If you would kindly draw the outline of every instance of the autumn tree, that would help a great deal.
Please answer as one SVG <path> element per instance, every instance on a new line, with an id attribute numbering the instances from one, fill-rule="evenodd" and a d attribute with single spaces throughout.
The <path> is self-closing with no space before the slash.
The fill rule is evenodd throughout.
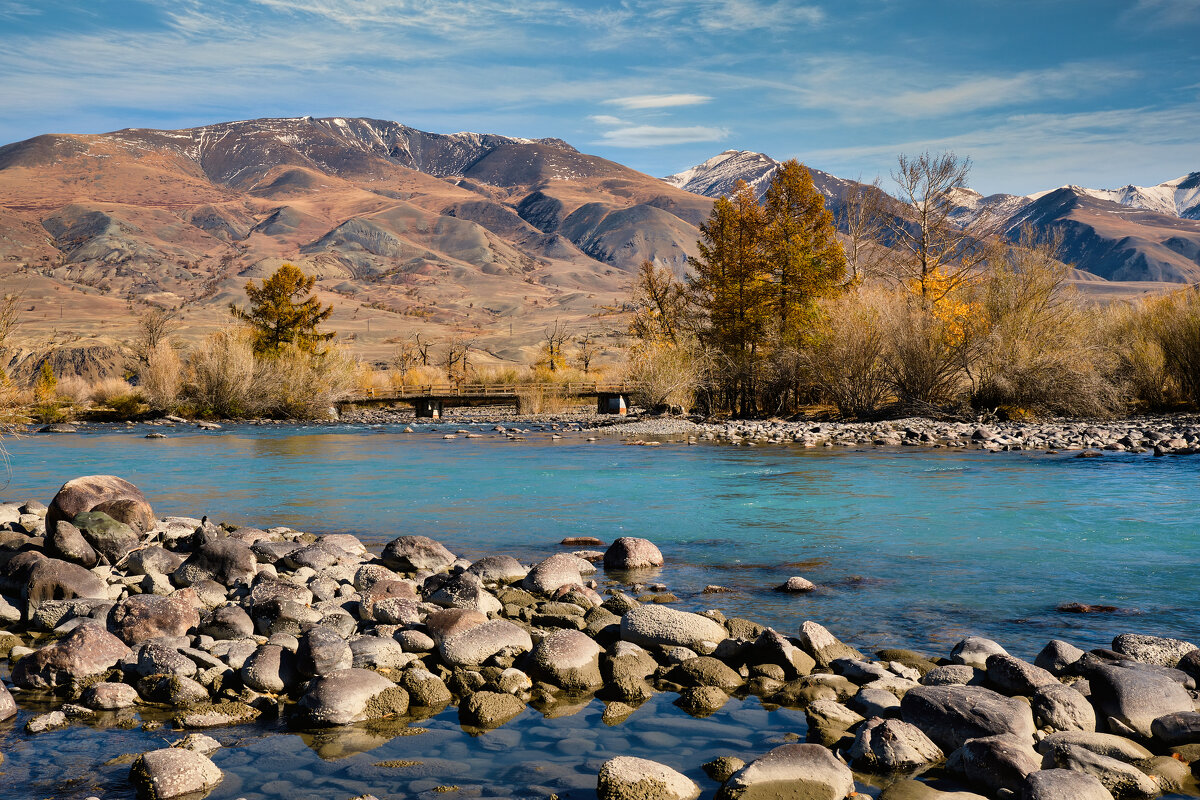
<path id="1" fill-rule="evenodd" d="M 577 336 L 575 340 L 576 349 L 575 360 L 585 377 L 590 374 L 593 363 L 599 352 L 596 332 L 588 331 Z"/>
<path id="2" fill-rule="evenodd" d="M 912 286 L 925 304 L 934 303 L 964 287 L 980 264 L 988 258 L 994 226 L 988 214 L 980 213 L 965 225 L 952 218 L 952 212 L 961 205 L 957 200 L 960 191 L 964 189 L 971 165 L 970 159 L 947 152 L 934 155 L 926 152 L 917 156 L 900 155 L 892 179 L 896 183 L 898 199 L 881 217 L 903 256 L 895 262 L 895 278 Z"/>
<path id="3" fill-rule="evenodd" d="M 884 273 L 893 253 L 884 241 L 885 227 L 883 216 L 894 202 L 883 191 L 877 178 L 871 184 L 865 184 L 860 181 L 850 182 L 841 194 L 835 219 L 838 229 L 843 232 L 844 238 L 843 248 L 847 267 L 845 286 L 850 288 Z"/>
<path id="4" fill-rule="evenodd" d="M 660 266 L 649 260 L 644 260 L 640 266 L 634 281 L 628 307 L 632 312 L 630 335 L 643 342 L 657 341 L 675 345 L 679 344 L 691 326 L 692 307 L 688 289 L 685 283 L 677 278 L 672 270 L 664 266 Z"/>
<path id="5" fill-rule="evenodd" d="M 316 295 L 308 296 L 315 284 L 315 277 L 307 276 L 297 267 L 289 263 L 284 263 L 258 287 L 250 280 L 245 288 L 250 304 L 248 311 L 231 303 L 230 309 L 235 318 L 248 323 L 252 330 L 255 355 L 276 356 L 284 347 L 293 346 L 307 353 L 316 353 L 321 344 L 334 338 L 335 333 L 319 331 L 320 326 L 332 315 L 332 305 L 323 307 Z"/>
<path id="6" fill-rule="evenodd" d="M 766 192 L 763 229 L 761 238 L 762 258 L 768 271 L 772 332 L 784 346 L 797 344 L 802 330 L 812 325 L 816 299 L 835 295 L 841 290 L 846 270 L 846 259 L 836 235 L 832 214 L 826 209 L 823 196 L 816 189 L 809 171 L 794 158 L 780 165 Z"/>
<path id="7" fill-rule="evenodd" d="M 551 372 L 555 372 L 565 367 L 564 346 L 569 337 L 569 331 L 557 318 L 553 323 L 545 328 L 542 337 L 543 362 Z"/>

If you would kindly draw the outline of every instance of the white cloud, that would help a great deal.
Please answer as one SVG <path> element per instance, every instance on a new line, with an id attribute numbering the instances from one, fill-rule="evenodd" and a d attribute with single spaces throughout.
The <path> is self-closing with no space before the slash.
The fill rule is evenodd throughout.
<path id="1" fill-rule="evenodd" d="M 720 141 L 728 137 L 729 131 L 725 128 L 702 126 L 669 126 L 631 125 L 610 130 L 603 133 L 596 143 L 615 147 L 638 148 L 682 144 Z"/>
<path id="2" fill-rule="evenodd" d="M 1122 22 L 1157 29 L 1200 25 L 1200 4 L 1194 0 L 1137 0 L 1136 4 L 1131 7 L 1121 15 Z"/>
<path id="3" fill-rule="evenodd" d="M 625 125 L 628 123 L 617 117 L 609 115 L 590 115 L 588 119 L 595 123 L 603 126 L 612 127 Z"/>
<path id="4" fill-rule="evenodd" d="M 638 95 L 607 100 L 606 104 L 618 106 L 627 109 L 639 110 L 696 105 L 707 103 L 714 98 L 704 95 L 680 93 L 682 94 L 654 94 Z"/>

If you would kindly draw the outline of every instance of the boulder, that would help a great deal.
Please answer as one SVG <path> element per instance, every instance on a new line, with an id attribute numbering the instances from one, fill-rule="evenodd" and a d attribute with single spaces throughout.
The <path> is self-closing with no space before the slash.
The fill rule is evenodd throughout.
<path id="1" fill-rule="evenodd" d="M 1057 676 L 1063 675 L 1069 667 L 1078 661 L 1084 655 L 1084 651 L 1067 642 L 1060 640 L 1052 640 L 1040 651 L 1034 662 L 1035 666 L 1042 668 Z"/>
<path id="2" fill-rule="evenodd" d="M 1156 718 L 1177 712 L 1194 710 L 1194 705 L 1186 689 L 1169 677 L 1147 670 L 1098 665 L 1088 671 L 1092 702 L 1101 718 L 1107 718 L 1110 729 L 1122 733 L 1127 730 L 1147 739 L 1152 737 L 1152 723 Z"/>
<path id="3" fill-rule="evenodd" d="M 396 538 L 386 545 L 380 557 L 383 564 L 388 568 L 402 572 L 419 572 L 423 571 L 438 572 L 448 568 L 456 559 L 453 553 L 438 542 L 425 536 L 411 535 Z"/>
<path id="4" fill-rule="evenodd" d="M 816 668 L 816 660 L 784 636 L 769 628 L 760 633 L 744 656 L 749 664 L 772 664 L 780 666 L 784 672 L 784 678 L 789 680 L 809 674 Z"/>
<path id="5" fill-rule="evenodd" d="M 1097 778 L 1086 773 L 1064 769 L 1047 769 L 1034 772 L 1029 775 L 1020 795 L 1021 800 L 1113 800 L 1113 796 Z"/>
<path id="6" fill-rule="evenodd" d="M 123 683 L 107 682 L 95 683 L 86 689 L 81 696 L 81 702 L 88 708 L 105 711 L 114 711 L 133 706 L 138 700 L 138 694 L 133 687 Z"/>
<path id="7" fill-rule="evenodd" d="M 962 771 L 971 783 L 993 795 L 997 795 L 1004 791 L 1018 793 L 1023 787 L 1027 776 L 1040 768 L 1040 760 L 1028 740 L 1008 734 L 995 735 L 967 740 L 957 753 Z"/>
<path id="8" fill-rule="evenodd" d="M 581 560 L 572 555 L 560 553 L 550 556 L 532 567 L 522 581 L 523 588 L 536 594 L 550 594 L 561 586 L 571 584 L 582 584 L 583 580 L 580 571 Z"/>
<path id="9" fill-rule="evenodd" d="M 608 760 L 601 766 L 597 781 L 597 793 L 600 800 L 694 800 L 700 795 L 700 788 L 695 782 L 673 769 L 657 762 L 635 757 L 623 756 Z"/>
<path id="10" fill-rule="evenodd" d="M 114 519 L 106 513 L 98 511 L 92 511 L 79 514 L 71 521 L 74 527 L 80 531 L 82 536 L 104 563 L 115 565 L 121 562 L 140 542 L 140 535 L 130 526 Z M 56 528 L 61 527 L 61 523 L 56 523 Z"/>
<path id="11" fill-rule="evenodd" d="M 354 658 L 353 652 L 348 642 L 336 631 L 324 625 L 317 625 L 306 630 L 299 640 L 299 647 L 296 652 L 296 663 L 300 674 L 306 677 L 314 677 L 324 675 L 353 667 Z"/>
<path id="12" fill-rule="evenodd" d="M 15 665 L 12 675 L 13 682 L 22 688 L 51 690 L 77 686 L 104 673 L 130 654 L 129 648 L 118 638 L 107 632 L 101 625 L 84 622 L 61 639 L 21 658 Z"/>
<path id="13" fill-rule="evenodd" d="M 968 739 L 993 736 L 1007 733 L 1031 742 L 1035 730 L 1030 706 L 1020 700 L 1009 698 L 983 687 L 963 686 L 920 686 L 907 692 L 901 703 L 902 719 L 918 727 L 946 753 L 960 748 Z"/>
<path id="14" fill-rule="evenodd" d="M 42 602 L 49 600 L 56 600 L 77 598 L 108 599 L 108 587 L 104 580 L 84 567 L 57 559 L 41 558 L 35 561 L 28 570 L 23 593 L 27 603 L 27 617 L 31 619 Z"/>
<path id="15" fill-rule="evenodd" d="M 1007 654 L 992 654 L 986 659 L 985 665 L 988 682 L 999 691 L 1010 696 L 1027 696 L 1032 694 L 1040 687 L 1050 685 L 1060 685 L 1058 679 L 1048 671 Z"/>
<path id="16" fill-rule="evenodd" d="M 744 682 L 741 675 L 718 659 L 710 656 L 703 656 L 686 660 L 675 667 L 670 674 L 669 679 L 686 686 L 709 686 L 719 688 L 728 693 L 736 691 Z"/>
<path id="17" fill-rule="evenodd" d="M 130 771 L 130 780 L 147 800 L 171 800 L 175 798 L 201 795 L 208 792 L 219 784 L 223 777 L 222 771 L 204 754 L 188 749 L 170 747 L 144 753 L 135 760 Z"/>
<path id="18" fill-rule="evenodd" d="M 801 624 L 798 637 L 801 646 L 815 661 L 819 666 L 827 668 L 835 661 L 843 658 L 865 660 L 865 655 L 843 643 L 824 627 L 814 621 L 806 621 Z"/>
<path id="19" fill-rule="evenodd" d="M 143 594 L 130 596 L 113 606 L 108 615 L 108 628 L 128 645 L 135 645 L 148 639 L 165 636 L 173 637 L 184 636 L 200 624 L 199 612 L 182 598 Z"/>
<path id="20" fill-rule="evenodd" d="M 249 584 L 257 573 L 257 559 L 248 545 L 236 539 L 225 538 L 206 542 L 195 549 L 172 575 L 173 583 L 185 587 L 203 580 L 212 580 L 227 588 L 240 581 Z"/>
<path id="21" fill-rule="evenodd" d="M 475 609 L 485 614 L 494 614 L 500 612 L 503 606 L 499 600 L 484 588 L 482 579 L 473 573 L 463 572 L 444 581 L 436 591 L 429 595 L 428 602 L 442 607 Z"/>
<path id="22" fill-rule="evenodd" d="M 971 685 L 980 685 L 987 674 L 982 670 L 965 664 L 948 664 L 935 667 L 921 676 L 919 683 L 926 686 Z"/>
<path id="23" fill-rule="evenodd" d="M 870 772 L 880 772 L 909 771 L 943 759 L 944 753 L 917 726 L 895 719 L 883 719 L 876 717 L 870 719 L 858 729 L 853 743 L 847 753 L 850 763 L 859 770 Z"/>
<path id="24" fill-rule="evenodd" d="M 983 637 L 972 636 L 962 640 L 955 645 L 951 653 L 951 661 L 955 664 L 963 664 L 982 669 L 986 669 L 986 662 L 988 657 L 995 654 L 1008 655 L 1006 650 L 994 641 Z"/>
<path id="25" fill-rule="evenodd" d="M 657 547 L 650 541 L 642 538 L 630 537 L 620 537 L 609 546 L 604 554 L 603 562 L 605 569 L 624 570 L 652 568 L 662 566 L 663 562 L 663 556 Z"/>
<path id="26" fill-rule="evenodd" d="M 808 728 L 807 741 L 818 743 L 826 747 L 834 747 L 845 737 L 851 728 L 865 720 L 862 716 L 842 704 L 830 699 L 818 699 L 808 704 L 804 709 Z"/>
<path id="27" fill-rule="evenodd" d="M 647 604 L 628 611 L 621 619 L 621 639 L 643 646 L 682 647 L 693 649 L 704 643 L 716 644 L 729 637 L 725 627 L 708 617 L 676 610 L 661 605 Z"/>
<path id="28" fill-rule="evenodd" d="M 595 641 L 579 630 L 563 629 L 552 632 L 533 647 L 529 660 L 529 673 L 534 679 L 542 680 L 570 691 L 585 692 L 602 684 L 599 661 L 602 649 Z"/>
<path id="29" fill-rule="evenodd" d="M 526 704 L 514 695 L 502 692 L 477 691 L 459 705 L 459 719 L 463 726 L 487 730 L 499 727 L 516 717 L 526 708 Z"/>
<path id="30" fill-rule="evenodd" d="M 226 605 L 215 609 L 204 617 L 198 629 L 200 634 L 209 636 L 215 639 L 224 640 L 239 639 L 252 636 L 254 632 L 254 625 L 249 615 L 240 605 Z"/>
<path id="31" fill-rule="evenodd" d="M 0 681 L 0 722 L 16 716 L 18 709 L 12 694 L 4 684 Z"/>
<path id="32" fill-rule="evenodd" d="M 1192 744 L 1200 744 L 1200 712 L 1192 711 L 1184 711 L 1164 715 L 1155 719 L 1151 724 L 1151 728 L 1154 738 L 1168 746 L 1176 746 Z"/>
<path id="33" fill-rule="evenodd" d="M 1087 699 L 1074 688 L 1057 682 L 1039 688 L 1032 696 L 1031 703 L 1035 719 L 1040 726 L 1047 726 L 1057 731 L 1096 731 L 1096 719 L 1095 710 Z"/>
<path id="34" fill-rule="evenodd" d="M 296 667 L 296 656 L 289 650 L 278 644 L 267 643 L 259 646 L 243 663 L 239 671 L 240 676 L 244 684 L 255 691 L 279 694 L 286 692 L 298 685 L 301 678 Z"/>
<path id="35" fill-rule="evenodd" d="M 488 622 L 487 616 L 476 610 L 470 609 L 449 609 L 430 613 L 425 621 L 426 630 L 435 643 L 439 643 L 465 631 Z"/>
<path id="36" fill-rule="evenodd" d="M 89 568 L 93 567 L 99 562 L 99 557 L 95 550 L 84 537 L 80 529 L 67 520 L 59 520 L 52 528 L 48 528 L 44 548 L 46 554 L 53 558 L 57 558 Z"/>
<path id="37" fill-rule="evenodd" d="M 810 593 L 816 589 L 816 585 L 807 579 L 800 576 L 792 576 L 774 590 L 785 593 Z"/>
<path id="38" fill-rule="evenodd" d="M 1186 641 L 1138 634 L 1121 634 L 1114 638 L 1111 649 L 1136 661 L 1174 668 L 1184 656 L 1198 649 L 1196 645 Z"/>
<path id="39" fill-rule="evenodd" d="M 142 676 L 161 675 L 168 675 L 186 677 L 193 677 L 197 672 L 197 666 L 196 662 L 184 655 L 175 648 L 156 641 L 146 643 L 137 650 L 137 660 L 135 666 L 137 674 Z"/>
<path id="40" fill-rule="evenodd" d="M 1162 792 L 1156 781 L 1125 761 L 1096 753 L 1081 746 L 1070 744 L 1060 744 L 1051 749 L 1048 756 L 1056 767 L 1090 775 L 1095 778 L 1112 794 L 1119 797 L 1153 798 Z"/>
<path id="41" fill-rule="evenodd" d="M 300 711 L 311 724 L 322 726 L 342 725 L 403 714 L 407 711 L 409 703 L 408 692 L 377 673 L 367 670 L 350 668 L 313 679 L 298 705 Z"/>
<path id="42" fill-rule="evenodd" d="M 775 748 L 737 772 L 724 783 L 717 795 L 718 800 L 771 800 L 775 798 L 802 798 L 806 800 L 843 800 L 854 792 L 854 784 L 852 772 L 827 749 L 818 744 L 786 744 Z"/>
<path id="43" fill-rule="evenodd" d="M 484 557 L 471 564 L 466 571 L 480 578 L 484 584 L 507 584 L 521 581 L 529 571 L 514 558 L 506 555 Z"/>
<path id="44" fill-rule="evenodd" d="M 447 705 L 452 699 L 452 695 L 444 681 L 424 668 L 418 666 L 405 672 L 400 683 L 410 694 L 410 703 L 414 706 L 435 708 Z"/>
<path id="45" fill-rule="evenodd" d="M 1094 732 L 1067 731 L 1052 734 L 1039 741 L 1035 748 L 1044 755 L 1052 755 L 1056 750 L 1072 747 L 1082 748 L 1103 756 L 1132 764 L 1141 762 L 1152 757 L 1152 753 L 1140 744 L 1121 736 Z"/>
<path id="46" fill-rule="evenodd" d="M 129 526 L 138 534 L 143 534 L 153 529 L 156 523 L 152 509 L 144 495 L 131 483 L 116 476 L 97 475 L 77 478 L 65 483 L 54 497 L 47 511 L 46 518 L 46 530 L 53 530 L 57 522 L 65 520 L 71 522 L 78 514 L 95 511 L 105 513 L 110 517 Z"/>
<path id="47" fill-rule="evenodd" d="M 520 653 L 529 652 L 534 646 L 528 632 L 510 621 L 502 619 L 494 619 L 442 639 L 439 644 L 439 652 L 446 663 L 455 666 L 478 666 L 496 654 L 516 655 Z"/>

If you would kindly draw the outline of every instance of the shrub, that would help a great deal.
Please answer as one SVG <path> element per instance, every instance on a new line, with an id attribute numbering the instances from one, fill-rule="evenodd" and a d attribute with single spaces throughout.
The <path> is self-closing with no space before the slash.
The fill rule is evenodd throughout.
<path id="1" fill-rule="evenodd" d="M 264 384 L 254 356 L 249 336 L 242 330 L 213 332 L 190 353 L 187 363 L 184 396 L 198 414 L 229 418 L 259 414 L 266 407 Z"/>
<path id="2" fill-rule="evenodd" d="M 158 411 L 170 411 L 175 409 L 179 402 L 182 383 L 183 366 L 178 353 L 167 341 L 161 341 L 147 351 L 146 362 L 139 374 L 139 381 L 143 396 L 152 409 Z"/>
<path id="3" fill-rule="evenodd" d="M 884 359 L 888 346 L 882 309 L 889 299 L 886 293 L 877 289 L 860 289 L 835 300 L 826 301 L 822 308 L 822 318 L 812 342 L 802 352 L 803 374 L 824 398 L 835 404 L 841 414 L 859 417 L 874 415 L 887 400 L 890 390 Z"/>
<path id="4" fill-rule="evenodd" d="M 283 345 L 275 355 L 259 363 L 259 379 L 262 383 L 262 402 L 266 413 L 291 419 L 308 419 L 327 418 L 329 409 L 338 401 L 350 396 L 355 390 L 359 369 L 358 363 L 334 348 L 318 353 L 309 352 L 297 345 Z"/>
<path id="5" fill-rule="evenodd" d="M 1160 347 L 1163 357 L 1163 370 L 1170 380 L 1175 384 L 1183 398 L 1194 406 L 1200 406 L 1200 287 L 1191 287 L 1151 303 L 1149 325 L 1154 339 Z"/>
<path id="6" fill-rule="evenodd" d="M 656 411 L 675 407 L 687 412 L 694 406 L 696 393 L 700 387 L 704 370 L 702 356 L 684 347 L 652 342 L 630 350 L 624 378 L 636 387 L 633 393 L 633 401 L 647 410 Z"/>

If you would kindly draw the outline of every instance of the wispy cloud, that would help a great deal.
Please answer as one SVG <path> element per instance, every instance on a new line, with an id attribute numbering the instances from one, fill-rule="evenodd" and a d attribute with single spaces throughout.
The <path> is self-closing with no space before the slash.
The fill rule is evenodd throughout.
<path id="1" fill-rule="evenodd" d="M 693 94 L 648 94 L 617 98 L 605 101 L 606 104 L 618 106 L 625 109 L 640 110 L 697 105 L 710 102 L 713 98 L 707 95 Z"/>
<path id="2" fill-rule="evenodd" d="M 726 128 L 702 126 L 670 126 L 632 125 L 618 128 L 603 132 L 597 143 L 614 147 L 631 148 L 641 148 L 693 143 L 718 142 L 728 138 L 729 132 Z"/>
<path id="3" fill-rule="evenodd" d="M 1138 1 L 1122 15 L 1122 20 L 1127 23 L 1149 28 L 1157 29 L 1200 26 L 1200 4 L 1194 0 L 1137 0 Z"/>

